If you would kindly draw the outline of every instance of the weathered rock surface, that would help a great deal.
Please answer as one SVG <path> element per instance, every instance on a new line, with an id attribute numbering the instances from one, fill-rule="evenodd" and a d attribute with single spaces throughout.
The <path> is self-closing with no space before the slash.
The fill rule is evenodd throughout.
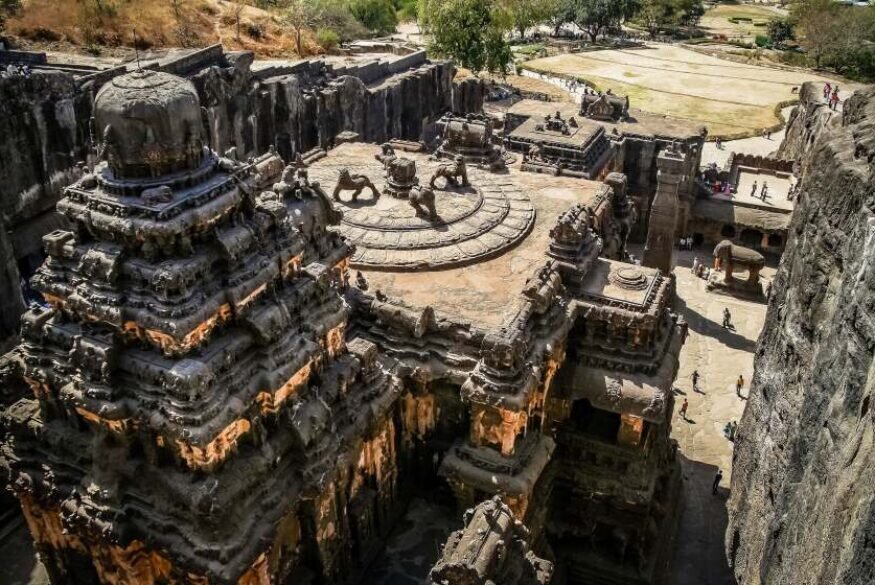
<path id="1" fill-rule="evenodd" d="M 869 584 L 875 582 L 875 436 L 871 404 L 875 343 L 875 323 L 871 313 L 875 299 L 875 184 L 872 162 L 875 157 L 875 88 L 859 92 L 845 103 L 843 113 L 831 115 L 816 105 L 817 86 L 804 86 L 801 106 L 793 116 L 781 156 L 803 154 L 801 192 L 791 227 L 789 242 L 773 287 L 766 322 L 758 346 L 749 401 L 741 423 L 736 445 L 726 541 L 729 560 L 740 585 L 781 584 Z"/>

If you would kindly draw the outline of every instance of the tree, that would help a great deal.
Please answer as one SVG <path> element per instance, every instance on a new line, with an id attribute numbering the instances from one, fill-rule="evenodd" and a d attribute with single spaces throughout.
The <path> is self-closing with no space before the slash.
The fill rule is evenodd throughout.
<path id="1" fill-rule="evenodd" d="M 801 0 L 793 5 L 791 15 L 802 46 L 814 60 L 816 66 L 820 66 L 823 56 L 829 52 L 831 46 L 835 41 L 836 30 L 834 25 L 837 20 L 837 15 L 840 8 L 833 0 Z"/>
<path id="2" fill-rule="evenodd" d="M 510 48 L 505 38 L 512 25 L 508 12 L 501 7 L 496 0 L 423 0 L 420 6 L 420 23 L 432 36 L 431 50 L 438 54 L 452 58 L 457 64 L 475 72 L 486 71 L 506 73 L 512 58 Z"/>
<path id="3" fill-rule="evenodd" d="M 320 6 L 308 0 L 289 0 L 285 8 L 283 15 L 283 22 L 289 26 L 292 30 L 295 42 L 296 52 L 299 56 L 303 56 L 303 35 L 305 31 L 314 28 L 323 22 L 323 14 Z"/>
<path id="4" fill-rule="evenodd" d="M 551 15 L 558 7 L 558 0 L 505 0 L 505 4 L 508 11 L 514 27 L 519 33 L 521 38 L 525 38 L 525 34 L 528 29 L 549 19 Z"/>
<path id="5" fill-rule="evenodd" d="M 646 29 L 652 38 L 655 37 L 659 30 L 671 24 L 675 14 L 675 6 L 671 0 L 643 0 L 637 16 L 638 20 Z"/>
<path id="6" fill-rule="evenodd" d="M 573 0 L 574 10 L 574 23 L 589 35 L 591 42 L 596 42 L 597 38 L 611 25 L 617 21 L 623 10 L 622 3 L 615 0 Z"/>
<path id="7" fill-rule="evenodd" d="M 232 15 L 235 21 L 235 34 L 238 41 L 240 40 L 241 24 L 243 11 L 245 10 L 245 4 L 233 4 L 232 11 Z"/>
<path id="8" fill-rule="evenodd" d="M 552 9 L 548 15 L 546 20 L 553 29 L 554 36 L 558 36 L 563 25 L 574 21 L 575 12 L 573 0 L 556 0 L 552 7 Z"/>
<path id="9" fill-rule="evenodd" d="M 395 7 L 391 0 L 352 0 L 349 4 L 349 9 L 353 16 L 368 30 L 379 35 L 384 35 L 394 32 L 397 25 L 397 19 Z"/>
<path id="10" fill-rule="evenodd" d="M 702 0 L 676 0 L 675 7 L 675 12 L 678 24 L 685 27 L 691 28 L 697 26 L 705 11 Z"/>

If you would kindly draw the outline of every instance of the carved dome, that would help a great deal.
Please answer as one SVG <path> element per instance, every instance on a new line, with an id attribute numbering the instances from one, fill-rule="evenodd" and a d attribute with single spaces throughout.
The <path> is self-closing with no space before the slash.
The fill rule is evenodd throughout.
<path id="1" fill-rule="evenodd" d="M 177 172 L 196 168 L 202 163 L 204 142 L 199 98 L 191 81 L 167 73 L 145 70 L 139 70 L 116 78 L 104 85 L 97 94 L 95 102 L 95 130 L 98 134 L 101 157 L 106 159 L 116 178 L 125 179 L 158 177 Z"/>

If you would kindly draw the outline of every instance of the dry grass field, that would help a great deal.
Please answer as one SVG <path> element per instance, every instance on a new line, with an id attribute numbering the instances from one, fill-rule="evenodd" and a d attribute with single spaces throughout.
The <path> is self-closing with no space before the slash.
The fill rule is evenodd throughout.
<path id="1" fill-rule="evenodd" d="M 754 135 L 766 128 L 780 127 L 779 105 L 794 99 L 793 89 L 808 80 L 823 81 L 827 79 L 808 72 L 764 67 L 727 61 L 676 46 L 650 45 L 642 48 L 607 50 L 558 55 L 526 62 L 524 68 L 543 74 L 577 78 L 602 91 L 611 90 L 616 94 L 630 96 L 631 107 L 647 112 L 691 121 L 708 127 L 709 135 L 736 138 Z"/>

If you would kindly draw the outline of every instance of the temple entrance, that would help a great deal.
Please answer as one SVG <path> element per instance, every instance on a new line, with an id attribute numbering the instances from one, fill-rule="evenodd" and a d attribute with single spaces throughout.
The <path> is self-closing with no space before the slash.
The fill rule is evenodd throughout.
<path id="1" fill-rule="evenodd" d="M 574 402 L 572 406 L 571 422 L 576 430 L 590 437 L 609 443 L 615 443 L 621 424 L 621 419 L 619 414 L 602 410 L 595 409 L 587 399 L 582 399 Z"/>
<path id="2" fill-rule="evenodd" d="M 749 229 L 743 229 L 740 238 L 742 245 L 753 248 L 760 247 L 762 242 L 763 236 L 761 231 Z"/>

